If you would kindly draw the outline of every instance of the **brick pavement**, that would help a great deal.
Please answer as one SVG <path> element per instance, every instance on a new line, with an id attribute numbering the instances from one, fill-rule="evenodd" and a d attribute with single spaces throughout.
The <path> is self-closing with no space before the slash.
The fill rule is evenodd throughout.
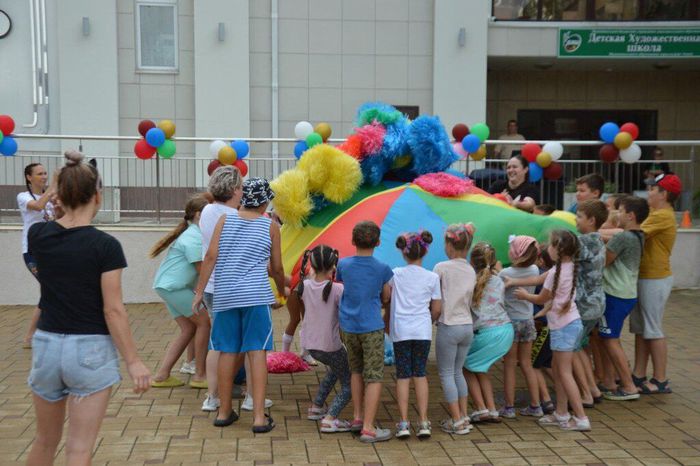
<path id="1" fill-rule="evenodd" d="M 223 430 L 210 425 L 214 415 L 199 411 L 205 392 L 188 388 L 152 390 L 141 396 L 134 396 L 126 382 L 115 389 L 95 448 L 94 465 L 184 464 L 221 465 L 300 464 L 372 464 L 423 465 L 482 464 L 505 465 L 530 464 L 700 465 L 700 348 L 696 339 L 700 331 L 700 316 L 697 311 L 700 291 L 679 291 L 672 294 L 666 320 L 670 346 L 670 374 L 675 392 L 671 395 L 647 396 L 636 402 L 618 403 L 605 401 L 598 409 L 588 410 L 594 427 L 590 433 L 561 432 L 558 428 L 542 428 L 531 419 L 524 418 L 478 427 L 466 436 L 451 436 L 436 429 L 430 440 L 391 441 L 374 445 L 363 445 L 349 434 L 320 434 L 316 423 L 305 419 L 306 409 L 323 369 L 292 375 L 270 375 L 268 394 L 276 403 L 271 412 L 277 423 L 276 429 L 269 435 L 254 435 L 250 432 L 251 414 L 244 411 L 239 422 Z M 33 409 L 26 379 L 30 362 L 30 352 L 19 345 L 30 311 L 27 306 L 1 306 L 0 311 L 0 346 L 4 356 L 0 362 L 0 464 L 20 464 L 25 461 L 34 435 Z M 128 305 L 140 354 L 151 368 L 156 367 L 176 327 L 161 304 Z M 378 419 L 383 426 L 393 427 L 397 413 L 394 394 L 393 369 L 387 368 Z M 431 383 L 430 417 L 435 426 L 446 414 L 432 353 L 428 371 Z M 275 312 L 277 348 L 286 320 L 286 311 Z M 64 464 L 61 444 L 56 464 Z M 624 339 L 629 356 L 631 338 L 626 334 Z M 500 379 L 501 368 L 496 366 L 493 373 Z M 500 381 L 495 381 L 496 390 L 501 387 Z"/>

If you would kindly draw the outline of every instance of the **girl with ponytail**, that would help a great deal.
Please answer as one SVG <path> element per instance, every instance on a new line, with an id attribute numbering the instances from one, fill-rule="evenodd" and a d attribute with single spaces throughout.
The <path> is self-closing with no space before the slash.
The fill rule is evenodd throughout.
<path id="1" fill-rule="evenodd" d="M 203 194 L 196 194 L 187 201 L 183 218 L 174 229 L 154 245 L 149 256 L 154 258 L 169 248 L 167 255 L 161 264 L 154 280 L 153 288 L 164 301 L 168 310 L 180 329 L 180 333 L 168 348 L 151 385 L 156 388 L 168 388 L 185 385 L 179 378 L 170 376 L 171 369 L 194 338 L 194 368 L 183 365 L 181 372 L 194 373 L 189 385 L 194 388 L 207 388 L 205 365 L 210 329 L 210 322 L 207 313 L 192 314 L 191 305 L 194 295 L 193 289 L 197 281 L 202 259 L 202 237 L 199 225 L 199 220 L 203 209 L 209 202 Z"/>
<path id="2" fill-rule="evenodd" d="M 340 339 L 339 322 L 339 304 L 344 288 L 341 283 L 334 283 L 336 267 L 338 260 L 338 251 L 326 245 L 319 245 L 304 253 L 300 271 L 299 284 L 289 298 L 287 305 L 304 317 L 300 337 L 302 347 L 308 350 L 312 357 L 327 366 L 327 372 L 320 384 L 312 404 L 308 409 L 307 420 L 321 420 L 320 430 L 325 433 L 346 432 L 350 430 L 350 423 L 337 417 L 351 399 L 351 377 L 347 352 Z M 338 380 L 342 385 L 327 410 L 324 403 Z M 309 265 L 313 272 L 313 278 L 306 277 Z"/>

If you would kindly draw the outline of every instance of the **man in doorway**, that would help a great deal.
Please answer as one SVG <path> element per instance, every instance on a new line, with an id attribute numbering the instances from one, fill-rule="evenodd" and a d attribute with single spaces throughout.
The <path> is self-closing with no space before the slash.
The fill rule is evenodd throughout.
<path id="1" fill-rule="evenodd" d="M 495 153 L 494 151 L 495 158 L 509 160 L 512 156 L 520 154 L 522 145 L 504 144 L 498 144 L 495 148 Z M 518 125 L 516 120 L 510 119 L 507 124 L 507 134 L 500 135 L 499 140 L 511 141 L 516 140 L 523 141 L 525 140 L 524 136 L 518 133 Z"/>
<path id="2" fill-rule="evenodd" d="M 648 169 L 644 171 L 645 178 L 644 182 L 646 186 L 651 186 L 655 185 L 655 181 L 656 177 L 662 174 L 670 174 L 671 172 L 670 168 L 668 163 L 663 161 L 664 156 L 664 152 L 662 147 L 658 146 L 654 149 L 653 155 L 654 163 L 651 164 Z"/>

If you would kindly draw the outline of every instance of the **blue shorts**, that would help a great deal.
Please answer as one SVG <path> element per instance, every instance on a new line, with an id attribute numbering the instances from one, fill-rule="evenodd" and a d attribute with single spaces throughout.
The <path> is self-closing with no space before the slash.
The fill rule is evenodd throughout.
<path id="1" fill-rule="evenodd" d="M 414 377 L 425 377 L 427 361 L 431 345 L 431 340 L 406 340 L 404 341 L 393 342 L 397 379 L 404 379 Z"/>
<path id="2" fill-rule="evenodd" d="M 37 330 L 32 339 L 32 366 L 28 380 L 29 386 L 35 394 L 49 402 L 57 402 L 70 395 L 78 397 L 88 396 L 112 386 L 121 380 L 118 356 L 110 335 L 71 335 L 54 333 Z"/>
<path id="3" fill-rule="evenodd" d="M 568 324 L 564 327 L 559 329 L 550 329 L 550 346 L 552 351 L 567 352 L 572 352 L 577 350 L 580 345 L 580 341 L 583 335 L 583 325 L 581 319 L 576 319 Z"/>
<path id="4" fill-rule="evenodd" d="M 226 311 L 214 312 L 210 342 L 210 347 L 214 350 L 226 353 L 242 353 L 261 350 L 271 351 L 273 347 L 273 331 L 270 305 L 258 305 L 231 309 Z"/>
<path id="5" fill-rule="evenodd" d="M 508 353 L 512 345 L 514 337 L 514 331 L 512 323 L 508 322 L 507 324 L 491 327 L 479 329 L 476 331 L 465 362 L 463 367 L 473 373 L 487 373 L 490 367 Z"/>
<path id="6" fill-rule="evenodd" d="M 194 292 L 189 288 L 171 291 L 160 288 L 156 288 L 155 291 L 165 302 L 167 308 L 173 319 L 180 317 L 190 318 L 193 315 L 192 310 L 192 303 L 194 296 Z"/>
<path id="7" fill-rule="evenodd" d="M 620 298 L 606 294 L 606 305 L 604 314 L 599 323 L 599 334 L 600 338 L 607 338 L 609 339 L 620 338 L 621 333 L 625 319 L 630 315 L 637 302 L 637 298 L 627 299 Z"/>

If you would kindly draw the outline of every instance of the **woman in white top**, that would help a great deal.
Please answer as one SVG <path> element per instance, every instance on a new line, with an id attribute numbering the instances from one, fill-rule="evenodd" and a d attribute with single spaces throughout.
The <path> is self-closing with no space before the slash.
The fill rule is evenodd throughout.
<path id="1" fill-rule="evenodd" d="M 20 192 L 17 196 L 17 202 L 23 222 L 22 243 L 22 251 L 24 263 L 32 275 L 37 279 L 37 269 L 35 260 L 28 252 L 27 234 L 30 227 L 36 223 L 54 220 L 54 207 L 51 201 L 55 194 L 55 182 L 47 188 L 48 173 L 44 166 L 38 163 L 31 163 L 25 167 L 24 172 L 26 191 Z M 28 331 L 24 338 L 23 343 L 23 348 L 31 348 L 32 337 L 35 332 L 40 313 L 38 305 L 34 311 Z"/>

